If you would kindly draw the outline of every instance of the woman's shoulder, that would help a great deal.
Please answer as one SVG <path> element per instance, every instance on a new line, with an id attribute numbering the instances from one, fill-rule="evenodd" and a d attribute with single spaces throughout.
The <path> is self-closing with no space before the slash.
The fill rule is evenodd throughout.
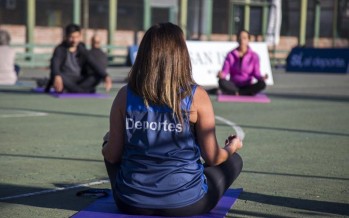
<path id="1" fill-rule="evenodd" d="M 115 106 L 117 107 L 124 108 L 126 106 L 127 94 L 127 85 L 124 86 L 118 91 L 114 100 Z"/>
<path id="2" fill-rule="evenodd" d="M 196 109 L 197 108 L 204 106 L 207 102 L 208 101 L 210 101 L 210 99 L 208 95 L 206 90 L 202 87 L 198 85 L 194 94 L 193 101 L 193 105 Z"/>
<path id="3" fill-rule="evenodd" d="M 258 59 L 258 54 L 252 49 L 249 47 L 248 51 L 250 54 L 251 55 L 254 57 L 257 57 Z"/>
<path id="4" fill-rule="evenodd" d="M 53 56 L 58 57 L 58 56 L 60 57 L 61 55 L 65 55 L 68 49 L 66 43 L 63 42 L 59 44 L 54 48 L 54 52 Z"/>
<path id="5" fill-rule="evenodd" d="M 117 96 L 117 98 L 126 99 L 127 97 L 128 88 L 127 87 L 129 86 L 125 85 L 118 91 L 116 98 Z"/>
<path id="6" fill-rule="evenodd" d="M 226 58 L 226 59 L 231 60 L 235 60 L 239 57 L 239 53 L 238 48 L 236 48 L 227 53 Z"/>
<path id="7" fill-rule="evenodd" d="M 238 47 L 235 48 L 228 53 L 228 55 L 237 56 L 239 53 Z"/>
<path id="8" fill-rule="evenodd" d="M 194 96 L 197 95 L 205 95 L 206 94 L 207 96 L 207 91 L 201 86 L 200 85 L 196 85 L 196 89 L 194 95 Z"/>
<path id="9" fill-rule="evenodd" d="M 1 51 L 0 53 L 4 55 L 5 56 L 11 56 L 15 54 L 15 50 L 9 46 L 5 45 L 0 45 L 0 51 Z"/>

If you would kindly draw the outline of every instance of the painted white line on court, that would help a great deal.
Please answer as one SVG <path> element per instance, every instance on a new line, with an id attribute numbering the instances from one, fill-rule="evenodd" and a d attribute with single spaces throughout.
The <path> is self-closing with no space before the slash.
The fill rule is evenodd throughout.
<path id="1" fill-rule="evenodd" d="M 70 186 L 65 187 L 61 187 L 53 189 L 45 190 L 42 191 L 29 193 L 12 196 L 4 197 L 0 198 L 0 202 L 2 200 L 6 200 L 19 198 L 32 196 L 50 193 L 72 189 L 91 186 L 96 185 L 107 183 L 109 183 L 109 180 L 98 180 L 98 181 L 87 183 Z M 242 140 L 244 139 L 245 135 L 245 134 L 241 127 L 237 125 L 231 121 L 219 116 L 215 116 L 216 119 L 228 125 L 234 129 L 238 137 Z"/>
<path id="2" fill-rule="evenodd" d="M 96 181 L 88 183 L 73 185 L 74 186 L 61 187 L 53 189 L 46 190 L 35 192 L 23 194 L 11 196 L 5 197 L 0 198 L 0 202 L 2 200 L 7 200 L 19 198 L 32 196 L 44 194 L 51 193 L 68 190 L 71 189 L 79 188 L 83 187 L 87 187 L 100 184 L 109 183 L 109 180 L 100 180 Z"/>
<path id="3" fill-rule="evenodd" d="M 244 139 L 245 135 L 245 134 L 241 127 L 236 124 L 233 122 L 222 117 L 216 115 L 215 118 L 220 121 L 232 127 L 235 131 L 238 137 L 242 140 Z"/>
<path id="4" fill-rule="evenodd" d="M 42 116 L 46 116 L 49 114 L 42 112 L 38 112 L 22 110 L 12 110 L 16 112 L 15 113 L 7 114 L 0 114 L 0 118 L 6 118 L 23 117 L 27 117 Z"/>

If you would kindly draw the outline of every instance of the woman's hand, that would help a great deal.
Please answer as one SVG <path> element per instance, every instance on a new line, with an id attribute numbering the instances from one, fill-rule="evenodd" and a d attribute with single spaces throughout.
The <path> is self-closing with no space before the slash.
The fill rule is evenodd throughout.
<path id="1" fill-rule="evenodd" d="M 220 79 L 224 79 L 223 72 L 221 71 L 219 71 L 217 75 L 218 78 Z"/>
<path id="2" fill-rule="evenodd" d="M 229 139 L 226 139 L 225 144 L 225 145 L 224 149 L 228 151 L 229 155 L 231 155 L 237 151 L 238 150 L 242 148 L 243 144 L 242 145 L 242 140 L 238 137 L 236 135 L 232 135 L 227 138 Z"/>
<path id="3" fill-rule="evenodd" d="M 262 77 L 264 81 L 267 80 L 269 76 L 267 75 L 269 74 L 266 74 Z"/>
<path id="4" fill-rule="evenodd" d="M 105 78 L 104 85 L 106 92 L 109 92 L 112 87 L 112 80 L 110 76 L 108 76 Z"/>
<path id="5" fill-rule="evenodd" d="M 104 147 L 109 140 L 109 131 L 104 135 L 103 140 L 103 145 Z"/>
<path id="6" fill-rule="evenodd" d="M 59 93 L 63 91 L 64 87 L 63 80 L 61 76 L 59 75 L 57 75 L 54 77 L 54 81 L 53 86 L 56 92 L 60 92 Z"/>

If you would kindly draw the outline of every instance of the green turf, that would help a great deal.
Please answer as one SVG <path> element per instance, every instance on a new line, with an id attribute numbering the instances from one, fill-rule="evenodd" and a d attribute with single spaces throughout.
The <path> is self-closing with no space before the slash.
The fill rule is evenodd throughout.
<path id="1" fill-rule="evenodd" d="M 349 75 L 303 74 L 289 74 L 279 71 L 274 73 L 275 85 L 268 88 L 266 92 L 271 99 L 270 104 L 248 103 L 219 103 L 212 94 L 212 100 L 216 114 L 239 125 L 245 133 L 244 146 L 240 153 L 244 161 L 243 171 L 232 187 L 242 187 L 244 190 L 228 216 L 237 217 L 302 217 L 317 216 L 322 217 L 349 216 L 349 105 Z M 47 95 L 30 93 L 30 86 L 35 85 L 27 79 L 38 74 L 27 68 L 22 85 L 14 87 L 0 86 L 0 198 L 86 183 L 105 179 L 106 175 L 100 150 L 103 135 L 108 129 L 108 115 L 113 98 L 107 99 L 58 99 Z M 80 188 L 58 192 L 0 201 L 1 217 L 68 217 L 87 206 L 94 199 L 83 197 L 76 197 L 75 194 Z M 217 120 L 217 135 L 220 142 L 224 141 L 228 134 L 233 133 L 233 128 Z M 127 69 L 111 69 L 114 80 L 126 75 Z M 118 82 L 113 89 L 110 96 L 114 96 L 122 84 Z M 108 183 L 92 187 L 101 188 L 109 187 Z M 36 113 L 47 113 L 45 117 Z M 101 86 L 98 91 L 104 92 Z"/>

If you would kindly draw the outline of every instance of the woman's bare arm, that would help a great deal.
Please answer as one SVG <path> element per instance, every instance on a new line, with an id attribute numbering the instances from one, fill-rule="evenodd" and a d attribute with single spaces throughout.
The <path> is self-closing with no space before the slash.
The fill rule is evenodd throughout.
<path id="1" fill-rule="evenodd" d="M 202 88 L 198 87 L 196 92 L 195 92 L 193 104 L 194 108 L 197 112 L 196 129 L 197 136 L 198 142 L 201 148 L 201 154 L 203 158 L 208 165 L 218 165 L 223 162 L 238 149 L 242 147 L 241 140 L 236 137 L 229 137 L 226 142 L 224 148 L 221 148 L 218 143 L 216 138 L 215 127 L 215 117 L 212 104 L 210 99 L 206 91 Z"/>
<path id="2" fill-rule="evenodd" d="M 121 159 L 124 143 L 124 137 L 125 115 L 125 111 L 127 95 L 127 88 L 125 85 L 118 93 L 114 100 L 111 108 L 110 117 L 110 122 L 109 135 L 107 144 L 103 147 L 102 152 L 103 155 L 106 160 L 112 163 L 116 163 L 121 161 Z"/>

